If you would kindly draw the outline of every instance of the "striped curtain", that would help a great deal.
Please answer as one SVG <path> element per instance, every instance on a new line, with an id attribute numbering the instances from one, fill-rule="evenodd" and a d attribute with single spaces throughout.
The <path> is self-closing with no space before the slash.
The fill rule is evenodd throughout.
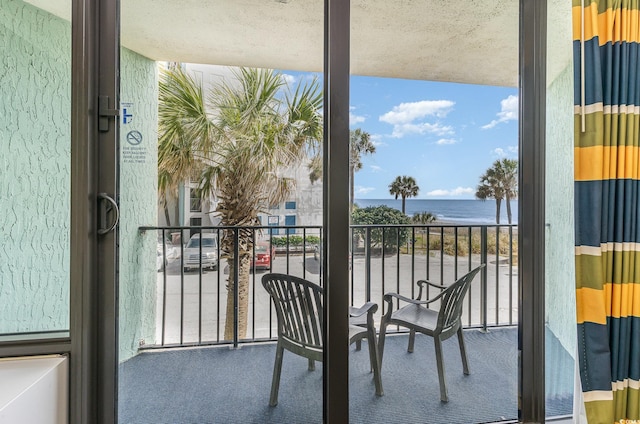
<path id="1" fill-rule="evenodd" d="M 589 423 L 629 423 L 640 418 L 640 155 L 639 151 L 640 109 L 640 67 L 638 43 L 640 39 L 639 0 L 573 0 L 573 33 L 575 81 L 575 199 L 576 229 L 576 279 L 579 368 L 585 407 Z"/>

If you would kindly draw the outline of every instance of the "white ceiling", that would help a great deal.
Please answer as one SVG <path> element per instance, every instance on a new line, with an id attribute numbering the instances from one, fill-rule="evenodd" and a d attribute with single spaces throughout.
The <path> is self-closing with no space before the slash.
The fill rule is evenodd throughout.
<path id="1" fill-rule="evenodd" d="M 360 75 L 507 86 L 518 86 L 518 0 L 351 0 L 351 73 Z M 323 0 L 121 0 L 122 42 L 124 46 L 154 60 L 272 68 L 286 70 L 323 71 Z M 548 76 L 550 81 L 570 63 L 572 51 L 571 40 L 571 0 L 550 0 L 549 5 L 549 59 Z M 24 0 L 68 20 L 71 0 Z"/>

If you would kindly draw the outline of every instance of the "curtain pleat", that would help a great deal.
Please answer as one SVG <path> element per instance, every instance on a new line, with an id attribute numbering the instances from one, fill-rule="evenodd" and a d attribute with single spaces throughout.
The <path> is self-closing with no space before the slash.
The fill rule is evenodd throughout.
<path id="1" fill-rule="evenodd" d="M 639 45 L 640 37 L 639 0 L 573 0 L 575 140 L 576 285 L 579 369 L 586 410 L 589 423 L 626 423 L 630 420 L 640 420 L 640 151 L 640 74 Z"/>

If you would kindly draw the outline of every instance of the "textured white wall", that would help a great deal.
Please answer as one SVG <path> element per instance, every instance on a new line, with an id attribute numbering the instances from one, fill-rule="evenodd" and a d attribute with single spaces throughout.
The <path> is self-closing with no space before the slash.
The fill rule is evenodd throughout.
<path id="1" fill-rule="evenodd" d="M 70 191 L 71 29 L 69 23 L 40 10 L 16 0 L 0 0 L 0 135 L 0 333 L 54 330 L 63 330 L 69 328 Z"/>
<path id="2" fill-rule="evenodd" d="M 120 246 L 120 306 L 120 361 L 126 360 L 135 354 L 141 340 L 151 344 L 155 338 L 156 251 L 157 235 L 156 231 L 139 233 L 139 226 L 155 226 L 158 220 L 157 193 L 157 122 L 158 70 L 157 63 L 126 49 L 121 50 L 121 110 L 127 109 L 132 115 L 126 124 L 120 121 L 120 200 L 121 219 L 119 228 Z"/>
<path id="3" fill-rule="evenodd" d="M 290 215 L 296 215 L 296 225 L 301 226 L 312 226 L 323 225 L 322 214 L 323 188 L 322 181 L 317 181 L 312 184 L 309 177 L 308 161 L 287 170 L 284 175 L 295 180 L 295 188 L 288 197 L 287 201 L 296 201 L 296 209 L 285 209 L 285 201 L 277 206 L 279 208 L 269 209 L 268 214 L 260 214 L 263 218 L 263 225 L 267 225 L 267 216 L 278 216 L 280 225 L 285 225 L 285 216 Z"/>

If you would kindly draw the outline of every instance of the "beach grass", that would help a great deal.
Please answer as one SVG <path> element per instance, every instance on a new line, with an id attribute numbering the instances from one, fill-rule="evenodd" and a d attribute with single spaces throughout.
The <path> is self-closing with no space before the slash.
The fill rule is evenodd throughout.
<path id="1" fill-rule="evenodd" d="M 441 251 L 446 255 L 455 256 L 467 256 L 471 254 L 482 254 L 481 228 L 430 227 L 432 228 L 417 228 L 406 245 L 401 247 L 401 253 L 411 253 L 411 244 L 413 244 L 413 249 L 416 254 L 426 254 Z M 513 264 L 517 263 L 517 253 L 518 249 L 517 230 L 506 227 L 498 229 L 490 227 L 487 230 L 487 255 L 513 256 Z"/>

